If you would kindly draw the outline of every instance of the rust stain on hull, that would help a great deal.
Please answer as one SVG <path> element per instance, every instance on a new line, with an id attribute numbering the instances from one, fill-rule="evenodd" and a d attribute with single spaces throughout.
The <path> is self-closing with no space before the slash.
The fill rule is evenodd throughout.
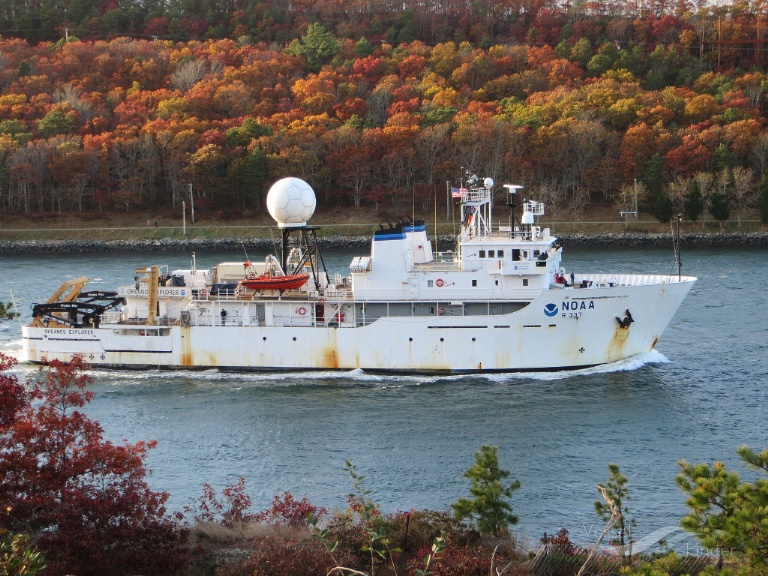
<path id="1" fill-rule="evenodd" d="M 319 359 L 321 367 L 328 369 L 340 369 L 337 351 L 337 329 L 331 329 L 328 334 L 328 341 L 321 351 Z"/>
<path id="2" fill-rule="evenodd" d="M 608 345 L 607 354 L 609 361 L 616 361 L 624 358 L 626 354 L 625 352 L 626 344 L 629 336 L 630 326 L 617 326 L 617 327 Z"/>
<path id="3" fill-rule="evenodd" d="M 191 339 L 189 326 L 181 326 L 181 349 L 180 362 L 181 366 L 189 367 L 193 366 L 193 355 L 191 351 Z"/>

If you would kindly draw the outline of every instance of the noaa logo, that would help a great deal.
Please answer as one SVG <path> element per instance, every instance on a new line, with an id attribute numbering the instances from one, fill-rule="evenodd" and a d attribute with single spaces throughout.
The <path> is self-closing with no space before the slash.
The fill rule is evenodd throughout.
<path id="1" fill-rule="evenodd" d="M 558 313 L 558 307 L 557 305 L 553 303 L 548 303 L 550 304 L 545 305 L 544 310 L 545 315 L 549 317 L 553 317 L 557 315 Z"/>
<path id="2" fill-rule="evenodd" d="M 185 290 L 181 290 L 180 293 L 181 296 L 185 296 L 186 295 L 186 291 Z"/>

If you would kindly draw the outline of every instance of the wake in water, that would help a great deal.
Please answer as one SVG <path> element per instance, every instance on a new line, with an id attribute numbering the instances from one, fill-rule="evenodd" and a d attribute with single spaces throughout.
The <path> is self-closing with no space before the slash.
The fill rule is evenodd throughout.
<path id="1" fill-rule="evenodd" d="M 515 383 L 527 381 L 555 381 L 598 374 L 633 371 L 650 364 L 668 363 L 668 359 L 658 351 L 652 351 L 613 363 L 589 368 L 551 372 L 476 373 L 470 374 L 421 375 L 368 373 L 358 369 L 350 371 L 299 371 L 233 372 L 214 369 L 201 371 L 183 370 L 153 370 L 143 371 L 121 370 L 96 370 L 89 372 L 101 384 L 106 386 L 159 385 L 184 383 L 199 388 L 225 387 L 230 389 L 248 387 L 330 387 L 337 388 L 348 387 L 395 388 L 464 381 L 469 378 L 488 383 Z"/>
<path id="2" fill-rule="evenodd" d="M 566 379 L 577 376 L 585 376 L 637 370 L 648 364 L 668 363 L 669 361 L 665 356 L 656 350 L 637 355 L 612 363 L 580 369 L 551 372 L 524 372 L 497 374 L 479 374 L 478 376 L 497 382 L 503 382 L 523 379 L 528 380 L 553 381 Z"/>

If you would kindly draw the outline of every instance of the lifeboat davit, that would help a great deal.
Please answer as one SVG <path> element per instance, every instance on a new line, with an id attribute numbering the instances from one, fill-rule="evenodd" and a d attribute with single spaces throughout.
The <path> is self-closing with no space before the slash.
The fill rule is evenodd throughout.
<path id="1" fill-rule="evenodd" d="M 256 291 L 281 290 L 287 290 L 298 289 L 308 281 L 310 274 L 306 273 L 291 275 L 273 276 L 266 274 L 242 280 L 239 284 L 245 288 Z"/>

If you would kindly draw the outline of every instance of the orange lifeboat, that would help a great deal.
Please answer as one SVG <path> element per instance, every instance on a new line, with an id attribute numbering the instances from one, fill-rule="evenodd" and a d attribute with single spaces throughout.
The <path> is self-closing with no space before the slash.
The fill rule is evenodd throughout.
<path id="1" fill-rule="evenodd" d="M 307 272 L 303 274 L 276 276 L 265 274 L 240 281 L 240 285 L 245 288 L 256 291 L 283 290 L 288 290 L 297 289 L 304 285 L 308 280 L 310 276 Z"/>

